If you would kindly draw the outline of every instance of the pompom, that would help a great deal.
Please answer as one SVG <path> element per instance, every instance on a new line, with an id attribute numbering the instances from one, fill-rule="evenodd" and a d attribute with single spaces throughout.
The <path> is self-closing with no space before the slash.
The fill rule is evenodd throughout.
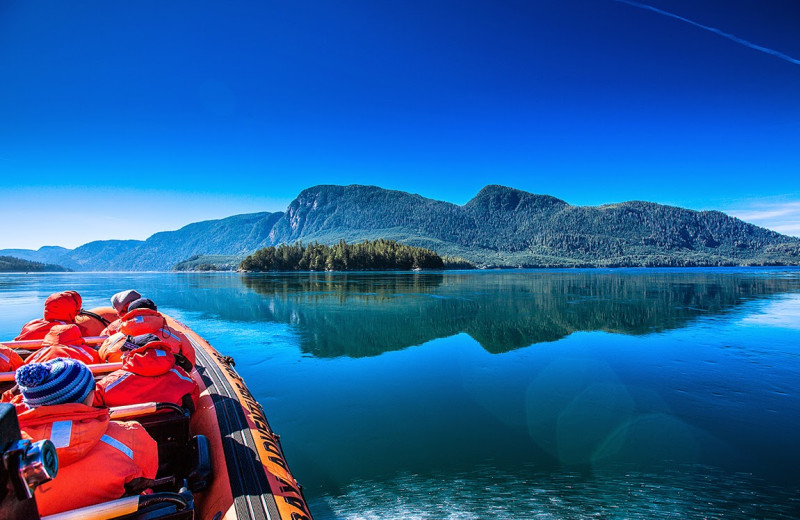
<path id="1" fill-rule="evenodd" d="M 18 385 L 29 388 L 38 386 L 45 380 L 50 373 L 50 368 L 48 365 L 37 363 L 33 363 L 28 365 L 24 365 L 16 370 L 15 379 Z"/>

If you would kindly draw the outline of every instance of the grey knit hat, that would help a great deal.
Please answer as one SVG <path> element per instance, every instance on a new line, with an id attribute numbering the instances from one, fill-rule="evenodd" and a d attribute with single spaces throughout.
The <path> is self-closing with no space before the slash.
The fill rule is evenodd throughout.
<path id="1" fill-rule="evenodd" d="M 117 313 L 121 315 L 127 312 L 129 304 L 134 301 L 141 298 L 141 296 L 136 290 L 127 290 L 118 293 L 112 296 L 111 301 L 112 305 L 117 312 Z"/>

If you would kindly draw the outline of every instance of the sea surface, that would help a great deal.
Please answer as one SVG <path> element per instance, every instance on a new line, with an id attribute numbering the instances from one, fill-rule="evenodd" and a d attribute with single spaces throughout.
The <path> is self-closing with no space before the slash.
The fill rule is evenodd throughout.
<path id="1" fill-rule="evenodd" d="M 800 518 L 800 269 L 708 269 L 527 270 L 400 273 L 286 273 L 255 275 L 228 273 L 89 273 L 0 275 L 0 338 L 13 338 L 27 320 L 40 316 L 44 300 L 52 292 L 74 288 L 84 296 L 85 307 L 106 306 L 112 293 L 134 287 L 236 360 L 236 367 L 266 411 L 316 519 L 779 519 Z"/>

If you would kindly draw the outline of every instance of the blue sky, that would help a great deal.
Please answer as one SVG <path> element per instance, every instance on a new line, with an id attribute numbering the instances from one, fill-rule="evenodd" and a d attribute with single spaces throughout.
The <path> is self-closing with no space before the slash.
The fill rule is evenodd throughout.
<path id="1" fill-rule="evenodd" d="M 700 209 L 717 209 L 786 233 L 800 235 L 800 32 L 800 4 L 794 0 L 655 1 L 644 3 L 615 0 L 484 1 L 398 1 L 82 2 L 7 0 L 0 5 L 0 218 L 5 224 L 0 247 L 76 246 L 93 239 L 138 238 L 196 221 L 246 212 L 282 210 L 302 189 L 318 184 L 370 184 L 463 204 L 486 184 L 503 184 L 532 192 L 550 194 L 577 205 L 595 205 L 636 199 Z"/>

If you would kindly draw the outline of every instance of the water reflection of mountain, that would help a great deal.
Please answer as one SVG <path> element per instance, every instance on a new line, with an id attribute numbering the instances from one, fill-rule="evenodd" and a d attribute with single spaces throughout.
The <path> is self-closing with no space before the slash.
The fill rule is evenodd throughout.
<path id="1" fill-rule="evenodd" d="M 746 301 L 800 290 L 800 286 L 794 277 L 777 277 L 755 272 L 599 272 L 591 271 L 543 272 L 377 274 L 291 274 L 241 277 L 243 285 L 261 296 L 257 312 L 264 318 L 294 324 L 302 336 L 301 349 L 320 357 L 349 356 L 353 357 L 372 356 L 463 332 L 468 333 L 489 352 L 500 353 L 542 342 L 558 340 L 576 331 L 604 331 L 626 334 L 644 334 L 682 327 L 697 318 L 727 315 Z"/>
<path id="2" fill-rule="evenodd" d="M 231 321 L 290 323 L 300 336 L 303 351 L 321 357 L 349 356 L 354 357 L 372 356 L 460 333 L 468 333 L 489 352 L 500 353 L 542 342 L 558 340 L 576 331 L 605 331 L 624 334 L 643 334 L 684 327 L 695 319 L 721 317 L 732 313 L 749 300 L 766 299 L 787 293 L 800 293 L 800 270 L 597 270 L 386 273 L 270 273 L 254 275 L 231 273 L 176 273 L 96 274 L 88 281 L 74 275 L 6 276 L 0 282 L 8 291 L 21 284 L 33 284 L 44 298 L 54 286 L 79 290 L 91 305 L 105 305 L 110 291 L 133 287 L 157 302 L 165 311 L 190 311 Z"/>

